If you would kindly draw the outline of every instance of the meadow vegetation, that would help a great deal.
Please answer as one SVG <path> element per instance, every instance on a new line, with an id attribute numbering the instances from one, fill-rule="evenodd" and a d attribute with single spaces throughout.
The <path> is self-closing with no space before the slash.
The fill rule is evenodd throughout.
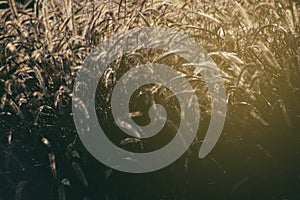
<path id="1" fill-rule="evenodd" d="M 299 15 L 300 5 L 297 1 L 277 0 L 260 1 L 252 0 L 229 1 L 221 0 L 217 1 L 201 0 L 197 1 L 125 0 L 98 1 L 94 0 L 46 0 L 30 1 L 0 0 L 0 16 L 0 200 L 43 199 L 198 199 L 198 197 L 213 199 L 300 199 L 300 44 L 300 20 Z M 225 126 L 219 142 L 209 156 L 201 160 L 196 157 L 210 117 L 210 97 L 200 74 L 188 71 L 184 66 L 184 61 L 173 53 L 150 50 L 142 50 L 120 58 L 107 71 L 99 84 L 100 90 L 106 95 L 98 97 L 103 111 L 98 117 L 103 125 L 111 123 L 107 99 L 115 82 L 132 64 L 155 62 L 166 63 L 177 68 L 188 75 L 190 81 L 200 97 L 202 126 L 194 143 L 186 154 L 172 165 L 153 174 L 131 175 L 117 172 L 99 163 L 88 154 L 78 139 L 71 112 L 71 95 L 76 72 L 92 49 L 113 35 L 131 30 L 138 27 L 160 27 L 187 34 L 202 45 L 221 70 L 227 92 L 227 116 Z M 137 141 L 116 137 L 114 142 L 120 145 L 131 145 Z M 167 90 L 161 95 L 170 95 Z M 152 85 L 150 95 L 154 95 Z"/>

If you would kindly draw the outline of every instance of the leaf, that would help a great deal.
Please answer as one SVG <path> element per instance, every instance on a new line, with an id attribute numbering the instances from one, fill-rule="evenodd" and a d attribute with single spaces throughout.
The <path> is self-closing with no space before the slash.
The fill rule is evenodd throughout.
<path id="1" fill-rule="evenodd" d="M 55 155 L 54 153 L 50 153 L 48 156 L 49 160 L 49 165 L 51 170 L 54 177 L 55 178 L 57 178 L 56 163 L 55 159 Z"/>
<path id="2" fill-rule="evenodd" d="M 22 196 L 22 193 L 25 186 L 28 182 L 29 181 L 23 180 L 19 182 L 16 188 L 15 199 L 16 200 L 21 200 Z"/>
<path id="3" fill-rule="evenodd" d="M 72 166 L 77 176 L 81 182 L 86 188 L 88 184 L 88 183 L 86 178 L 82 171 L 82 170 L 80 166 L 77 162 L 72 162 Z"/>
<path id="4" fill-rule="evenodd" d="M 65 189 L 63 184 L 60 184 L 58 187 L 58 192 L 59 200 L 66 200 L 66 198 Z"/>

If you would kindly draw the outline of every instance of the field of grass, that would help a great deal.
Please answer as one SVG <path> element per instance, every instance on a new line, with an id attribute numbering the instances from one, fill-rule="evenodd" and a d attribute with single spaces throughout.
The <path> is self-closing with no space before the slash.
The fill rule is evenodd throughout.
<path id="1" fill-rule="evenodd" d="M 53 0 L 23 1 L 23 5 L 14 0 L 0 0 L 0 85 L 0 200 L 47 199 L 55 200 L 96 199 L 114 200 L 119 199 L 220 199 L 300 199 L 300 33 L 300 3 L 296 1 L 280 0 L 270 0 L 263 2 L 255 0 L 226 1 L 192 0 L 165 1 L 159 0 L 109 0 L 105 1 L 91 0 Z M 220 69 L 225 83 L 227 98 L 227 115 L 225 125 L 220 139 L 213 151 L 203 159 L 196 158 L 210 118 L 210 97 L 201 75 L 186 70 L 183 60 L 174 54 L 170 54 L 156 50 L 143 50 L 126 55 L 119 59 L 107 70 L 99 83 L 98 114 L 99 122 L 105 127 L 112 122 L 108 97 L 116 80 L 134 64 L 156 62 L 165 63 L 187 74 L 198 96 L 201 107 L 201 126 L 196 139 L 188 151 L 173 164 L 159 171 L 145 174 L 126 174 L 108 168 L 97 161 L 87 152 L 77 135 L 73 120 L 71 106 L 72 100 L 71 95 L 77 71 L 93 48 L 113 35 L 131 30 L 138 27 L 155 27 L 166 28 L 186 34 L 201 44 Z M 129 149 L 136 149 L 136 139 L 124 144 L 124 138 L 113 135 L 114 131 L 110 130 L 109 134 L 114 143 Z M 153 85 L 143 89 L 147 95 L 154 96 L 158 93 L 167 96 L 169 91 L 153 93 Z M 174 109 L 175 116 L 178 109 L 175 98 L 174 103 L 167 109 Z M 165 142 L 163 136 L 152 144 Z M 143 101 L 144 96 L 135 99 Z"/>

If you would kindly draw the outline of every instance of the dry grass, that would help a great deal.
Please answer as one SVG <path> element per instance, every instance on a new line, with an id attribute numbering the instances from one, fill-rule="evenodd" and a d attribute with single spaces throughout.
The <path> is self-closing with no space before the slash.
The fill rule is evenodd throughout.
<path id="1" fill-rule="evenodd" d="M 294 165 L 299 166 L 300 137 L 298 133 L 300 118 L 300 44 L 299 3 L 285 0 L 278 1 L 270 0 L 266 2 L 252 1 L 207 1 L 179 1 L 173 4 L 167 1 L 153 0 L 126 1 L 66 0 L 37 0 L 32 8 L 21 5 L 14 0 L 0 1 L 0 5 L 8 5 L 6 9 L 0 10 L 0 159 L 0 199 L 26 199 L 27 185 L 34 180 L 36 169 L 50 170 L 51 175 L 45 175 L 44 188 L 51 188 L 40 191 L 52 195 L 52 199 L 67 199 L 67 192 L 70 188 L 67 177 L 78 177 L 72 179 L 74 186 L 73 193 L 80 188 L 86 188 L 76 196 L 68 197 L 73 199 L 84 198 L 95 199 L 94 190 L 85 174 L 86 167 L 82 169 L 85 153 L 77 139 L 72 120 L 70 101 L 75 74 L 90 51 L 101 42 L 115 34 L 124 32 L 137 27 L 161 27 L 185 33 L 197 40 L 208 52 L 221 69 L 226 86 L 228 109 L 228 115 L 219 148 L 233 145 L 237 152 L 242 144 L 251 148 L 244 159 L 241 154 L 240 159 L 246 162 L 252 159 L 251 155 L 262 155 L 276 163 L 285 161 L 276 157 L 278 150 L 276 145 L 290 145 L 292 150 L 282 150 L 292 158 L 284 164 L 290 165 L 295 160 L 299 161 Z M 179 69 L 184 71 L 183 61 L 173 55 L 160 54 L 140 51 L 116 61 L 120 74 L 134 62 L 164 62 L 175 65 Z M 185 71 L 202 98 L 201 102 L 204 122 L 209 120 L 209 104 L 210 100 L 200 75 Z M 213 153 L 207 160 L 208 163 L 218 163 L 216 159 L 226 167 L 231 168 L 221 158 L 224 154 Z M 233 187 L 231 197 L 237 197 L 240 186 L 250 181 L 243 177 Z M 106 197 L 113 200 L 116 195 L 108 191 Z M 193 146 L 197 148 L 202 136 L 199 133 L 199 137 Z M 300 174 L 298 169 L 290 174 Z M 112 83 L 105 79 L 106 86 Z M 106 77 L 111 78 L 109 70 Z M 291 199 L 297 194 L 291 193 Z M 155 90 L 167 95 L 160 90 Z M 297 155 L 291 156 L 296 151 Z"/>

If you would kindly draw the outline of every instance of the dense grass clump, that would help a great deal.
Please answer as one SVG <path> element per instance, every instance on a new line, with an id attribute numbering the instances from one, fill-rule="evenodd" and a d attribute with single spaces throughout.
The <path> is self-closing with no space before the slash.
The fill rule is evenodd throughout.
<path id="1" fill-rule="evenodd" d="M 172 199 L 273 199 L 300 199 L 300 181 L 300 41 L 299 2 L 286 0 L 261 2 L 253 0 L 229 1 L 221 0 L 181 1 L 141 0 L 133 1 L 59 0 L 25 1 L 21 4 L 14 0 L 0 1 L 1 8 L 0 13 L 0 199 L 6 200 L 13 199 Z M 113 124 L 108 98 L 115 83 L 130 67 L 137 64 L 157 62 L 167 64 L 185 73 L 197 93 L 201 107 L 201 126 L 197 137 L 188 152 L 172 165 L 160 171 L 148 174 L 136 175 L 120 173 L 100 164 L 89 155 L 78 139 L 72 117 L 71 106 L 71 95 L 76 72 L 92 49 L 111 36 L 128 31 L 137 27 L 157 27 L 166 28 L 189 35 L 205 48 L 221 70 L 226 87 L 228 108 L 225 126 L 220 140 L 213 151 L 205 158 L 200 160 L 196 157 L 210 119 L 210 97 L 200 73 L 196 74 L 186 69 L 184 60 L 174 54 L 157 50 L 143 50 L 122 56 L 107 70 L 99 83 L 99 92 L 104 94 L 99 96 L 97 105 L 99 122 L 108 129 L 109 124 Z M 126 149 L 139 150 L 143 141 L 112 135 L 119 130 L 113 130 L 107 134 L 114 142 Z M 148 97 L 160 95 L 164 97 L 170 96 L 170 92 L 155 85 L 150 85 L 142 89 L 145 95 L 140 96 L 136 93 L 136 100 L 144 101 Z M 178 119 L 178 107 L 175 97 L 168 106 L 174 114 L 174 121 Z M 144 117 L 139 110 L 139 105 L 132 103 L 134 117 Z M 167 141 L 172 138 L 162 136 L 150 144 L 154 145 Z"/>

